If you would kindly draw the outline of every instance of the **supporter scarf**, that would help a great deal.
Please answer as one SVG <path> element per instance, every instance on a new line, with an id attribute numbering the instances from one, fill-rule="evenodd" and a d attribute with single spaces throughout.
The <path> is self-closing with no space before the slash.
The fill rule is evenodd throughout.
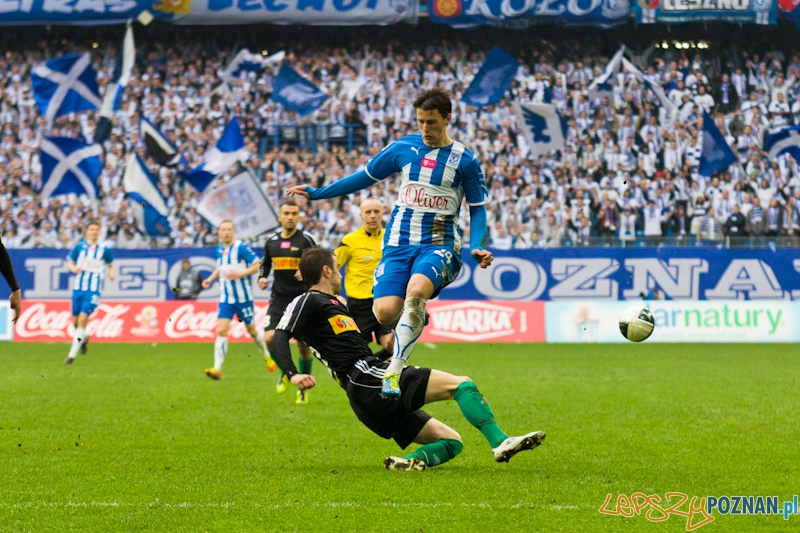
<path id="1" fill-rule="evenodd" d="M 755 222 L 760 222 L 762 218 L 761 212 L 761 208 L 759 207 L 753 207 L 752 212 L 752 220 Z"/>
<path id="2" fill-rule="evenodd" d="M 778 225 L 778 207 L 772 207 L 768 209 L 769 219 L 769 227 L 772 231 L 772 229 L 777 229 Z"/>

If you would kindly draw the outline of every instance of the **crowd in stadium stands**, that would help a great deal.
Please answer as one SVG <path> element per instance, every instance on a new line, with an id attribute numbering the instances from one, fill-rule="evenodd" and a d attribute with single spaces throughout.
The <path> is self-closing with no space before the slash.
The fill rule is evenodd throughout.
<path id="1" fill-rule="evenodd" d="M 216 243 L 215 233 L 196 211 L 200 196 L 170 168 L 156 166 L 146 154 L 137 135 L 140 116 L 157 124 L 196 167 L 232 115 L 240 118 L 250 154 L 244 164 L 258 176 L 265 193 L 277 206 L 286 187 L 299 182 L 321 185 L 359 170 L 389 141 L 417 130 L 411 103 L 419 89 L 437 84 L 452 92 L 455 104 L 449 133 L 479 155 L 490 192 L 488 214 L 493 248 L 501 250 L 624 241 L 651 244 L 665 238 L 719 242 L 727 236 L 777 237 L 796 246 L 800 230 L 800 167 L 789 155 L 770 162 L 762 147 L 768 130 L 800 123 L 800 57 L 789 51 L 748 52 L 723 42 L 709 49 L 678 50 L 639 46 L 628 55 L 650 80 L 660 84 L 680 110 L 673 120 L 635 78 L 621 71 L 613 98 L 587 99 L 587 87 L 609 59 L 576 42 L 542 43 L 536 50 L 506 50 L 524 61 L 505 100 L 483 109 L 469 107 L 459 100 L 481 65 L 491 44 L 480 50 L 441 40 L 415 46 L 398 42 L 353 48 L 287 47 L 286 62 L 320 86 L 331 98 L 310 116 L 300 117 L 272 102 L 273 68 L 235 80 L 228 91 L 212 92 L 220 82 L 218 74 L 237 49 L 213 49 L 191 40 L 167 46 L 149 40 L 140 42 L 136 66 L 109 139 L 103 144 L 106 152 L 97 201 L 72 195 L 39 200 L 42 181 L 38 149 L 45 129 L 32 94 L 30 69 L 50 56 L 90 49 L 102 94 L 118 60 L 114 46 L 91 49 L 91 41 L 5 52 L 0 59 L 0 221 L 4 243 L 11 247 L 72 247 L 89 217 L 100 219 L 102 240 L 118 248 L 210 246 Z M 158 177 L 169 207 L 172 235 L 153 239 L 141 234 L 120 184 L 125 158 L 134 149 Z M 302 204 L 304 227 L 329 248 L 360 224 L 359 204 L 368 194 L 384 199 L 387 219 L 399 186 L 396 177 L 348 198 Z M 512 102 L 543 102 L 548 92 L 569 124 L 565 151 L 533 159 L 516 123 Z M 703 109 L 712 115 L 741 162 L 709 180 L 696 173 L 703 143 L 698 121 Z M 96 115 L 92 112 L 58 118 L 52 134 L 93 139 Z M 346 123 L 357 125 L 353 150 L 344 141 Z M 317 129 L 313 150 L 307 147 L 309 126 Z M 467 217 L 462 215 L 462 232 L 468 233 Z"/>

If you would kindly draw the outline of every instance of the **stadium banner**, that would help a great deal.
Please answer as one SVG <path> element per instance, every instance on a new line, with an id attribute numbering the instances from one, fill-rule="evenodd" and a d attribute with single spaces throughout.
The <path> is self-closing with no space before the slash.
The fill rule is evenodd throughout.
<path id="1" fill-rule="evenodd" d="M 487 343 L 512 342 L 539 343 L 545 341 L 544 302 L 508 302 L 436 300 L 428 303 L 426 309 L 430 319 L 428 325 L 424 328 L 419 342 L 483 342 Z"/>
<path id="2" fill-rule="evenodd" d="M 156 18 L 169 18 L 171 15 L 158 9 L 159 0 L 0 0 L 0 25 L 35 25 L 39 24 L 58 25 L 96 25 L 125 23 L 128 19 L 135 18 L 145 10 L 150 10 Z M 163 2 L 164 7 L 168 8 L 169 2 Z"/>
<path id="3" fill-rule="evenodd" d="M 749 300 L 782 299 L 800 300 L 800 260 L 796 249 L 744 249 L 648 247 L 612 248 L 589 248 L 571 247 L 510 251 L 493 251 L 494 261 L 488 269 L 476 268 L 475 262 L 465 250 L 462 270 L 456 280 L 441 292 L 441 298 L 453 300 L 546 300 L 565 301 L 604 300 L 636 300 L 650 289 L 658 289 L 661 298 L 679 300 Z"/>
<path id="4" fill-rule="evenodd" d="M 773 299 L 800 300 L 800 260 L 796 249 L 727 249 L 708 247 L 686 248 L 669 247 L 585 248 L 573 247 L 507 251 L 494 250 L 494 263 L 487 269 L 477 268 L 467 249 L 463 253 L 463 266 L 457 279 L 441 292 L 441 300 L 493 300 L 497 301 L 570 300 L 638 300 L 641 293 L 656 288 L 666 300 L 758 300 Z M 181 268 L 180 261 L 186 257 L 203 276 L 208 276 L 216 266 L 213 248 L 182 248 L 184 249 L 113 250 L 117 275 L 114 281 L 105 280 L 101 297 L 108 300 L 138 300 L 161 301 L 174 299 L 173 287 Z M 10 249 L 10 256 L 25 299 L 70 299 L 73 276 L 66 268 L 68 250 L 48 249 Z M 200 300 L 217 300 L 218 282 L 200 294 Z M 259 290 L 254 276 L 251 282 L 256 300 L 267 299 L 270 293 Z M 7 299 L 10 293 L 7 284 L 0 283 L 0 299 Z M 260 256 L 263 239 L 251 244 Z"/>
<path id="5" fill-rule="evenodd" d="M 518 29 L 524 29 L 534 25 L 559 23 L 569 27 L 587 26 L 605 28 L 610 28 L 627 22 L 629 11 L 629 0 L 521 0 L 514 2 L 507 0 L 430 0 L 429 5 L 429 15 L 432 22 L 460 28 L 471 28 L 487 25 Z"/>
<path id="6" fill-rule="evenodd" d="M 216 337 L 217 317 L 217 303 L 207 301 L 102 301 L 90 318 L 86 329 L 94 342 L 213 342 Z M 427 305 L 431 321 L 422 334 L 421 342 L 545 342 L 544 302 L 459 302 L 437 301 Z M 73 337 L 71 302 L 67 300 L 24 300 L 22 313 L 14 329 L 14 340 L 18 342 L 69 342 Z M 252 342 L 242 321 L 234 320 L 231 324 L 228 339 L 235 342 Z M 264 322 L 268 306 L 267 300 L 257 300 L 255 304 L 255 323 L 259 328 Z M 0 325 L 0 340 L 10 340 L 10 327 L 5 337 Z M 5 308 L 0 307 L 0 319 L 10 311 L 6 301 Z"/>
<path id="7" fill-rule="evenodd" d="M 8 341 L 13 339 L 13 312 L 8 301 L 0 301 L 0 341 Z"/>
<path id="8" fill-rule="evenodd" d="M 635 0 L 633 7 L 636 22 L 640 24 L 657 23 L 663 23 L 674 24 L 678 23 L 719 22 L 771 25 L 776 24 L 778 5 L 778 0 Z"/>
<path id="9" fill-rule="evenodd" d="M 744 343 L 797 342 L 800 338 L 800 303 L 780 300 L 750 301 L 688 301 L 647 301 L 647 306 L 654 314 L 655 326 L 652 336 L 645 342 L 705 342 Z M 630 343 L 620 332 L 617 318 L 632 302 L 587 302 L 549 302 L 545 304 L 546 339 L 548 343 Z"/>
<path id="10" fill-rule="evenodd" d="M 387 25 L 401 22 L 416 23 L 418 12 L 418 0 L 177 0 L 173 2 L 164 2 L 158 8 L 164 11 L 178 5 L 184 6 L 183 13 L 175 11 L 174 23 L 193 25 L 266 23 L 288 25 L 292 24 L 315 25 Z"/>

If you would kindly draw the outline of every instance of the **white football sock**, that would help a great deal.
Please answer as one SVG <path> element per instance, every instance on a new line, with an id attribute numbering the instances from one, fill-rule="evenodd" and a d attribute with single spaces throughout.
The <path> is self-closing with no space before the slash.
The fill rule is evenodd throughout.
<path id="1" fill-rule="evenodd" d="M 226 355 L 227 349 L 227 337 L 219 337 L 219 335 L 215 341 L 214 350 L 214 368 L 220 372 Z"/>
<path id="2" fill-rule="evenodd" d="M 386 374 L 399 374 L 403 369 L 413 350 L 421 334 L 423 328 L 425 315 L 426 300 L 422 298 L 412 297 L 405 300 L 403 312 L 395 328 L 395 341 L 393 353 L 389 366 L 386 371 Z"/>
<path id="3" fill-rule="evenodd" d="M 71 359 L 75 359 L 81 346 L 85 340 L 86 332 L 84 328 L 77 328 L 72 343 L 68 356 Z"/>
<path id="4" fill-rule="evenodd" d="M 265 356 L 268 352 L 264 337 L 264 331 L 258 331 L 257 335 L 254 339 L 253 338 L 254 342 L 261 352 L 261 356 Z"/>

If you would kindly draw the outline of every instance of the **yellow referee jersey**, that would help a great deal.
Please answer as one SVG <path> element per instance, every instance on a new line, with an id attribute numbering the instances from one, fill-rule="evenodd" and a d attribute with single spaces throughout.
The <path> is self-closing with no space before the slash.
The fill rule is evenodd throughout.
<path id="1" fill-rule="evenodd" d="M 340 267 L 345 267 L 344 280 L 345 291 L 348 297 L 360 299 L 368 299 L 373 297 L 373 276 L 382 256 L 382 243 L 384 235 L 383 227 L 377 232 L 369 234 L 363 227 L 344 236 L 340 245 L 335 251 Z"/>

